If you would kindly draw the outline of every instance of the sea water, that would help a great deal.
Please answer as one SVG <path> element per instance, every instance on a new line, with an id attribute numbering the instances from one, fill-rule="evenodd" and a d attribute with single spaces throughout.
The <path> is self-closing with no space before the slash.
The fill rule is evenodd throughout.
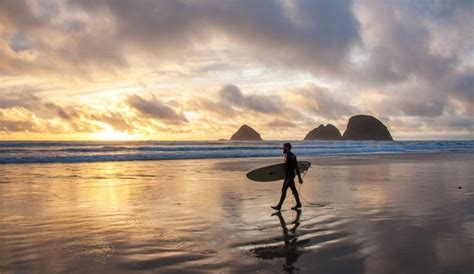
<path id="1" fill-rule="evenodd" d="M 232 142 L 228 141 L 189 141 L 185 142 L 177 141 L 173 142 L 159 141 L 129 142 L 65 142 L 49 141 L 45 142 L 39 141 L 0 141 L 0 164 L 15 163 L 55 163 L 125 161 L 150 160 L 195 159 L 272 157 L 281 155 L 281 148 L 283 141 Z M 415 153 L 474 152 L 474 141 L 342 141 L 293 141 L 294 152 L 299 156 L 328 156 L 364 154 L 390 154 Z"/>

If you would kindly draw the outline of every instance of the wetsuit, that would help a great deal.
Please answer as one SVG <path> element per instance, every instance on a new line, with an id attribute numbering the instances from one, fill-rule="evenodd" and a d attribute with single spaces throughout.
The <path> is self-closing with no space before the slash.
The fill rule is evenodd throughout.
<path id="1" fill-rule="evenodd" d="M 282 192 L 280 200 L 278 207 L 281 207 L 286 197 L 286 193 L 288 188 L 290 188 L 294 196 L 297 203 L 297 206 L 301 206 L 299 195 L 296 188 L 294 178 L 295 180 L 296 175 L 300 176 L 300 171 L 298 167 L 296 155 L 290 151 L 286 153 L 285 168 L 285 179 L 282 188 Z"/>

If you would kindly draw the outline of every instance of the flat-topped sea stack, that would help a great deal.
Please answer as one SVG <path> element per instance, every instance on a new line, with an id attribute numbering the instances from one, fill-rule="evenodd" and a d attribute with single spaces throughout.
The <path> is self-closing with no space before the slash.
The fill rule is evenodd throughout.
<path id="1" fill-rule="evenodd" d="M 304 140 L 340 140 L 342 136 L 341 135 L 340 131 L 333 125 L 332 124 L 328 124 L 325 126 L 321 124 L 320 126 L 312 130 L 305 136 Z"/>
<path id="2" fill-rule="evenodd" d="M 366 140 L 389 141 L 394 141 L 389 131 L 385 125 L 375 117 L 368 115 L 355 115 L 357 116 L 352 116 L 349 120 L 346 130 L 343 135 L 342 139 L 347 140 Z"/>
<path id="3" fill-rule="evenodd" d="M 259 133 L 252 128 L 246 125 L 243 125 L 231 136 L 230 140 L 241 141 L 261 141 L 262 139 Z"/>

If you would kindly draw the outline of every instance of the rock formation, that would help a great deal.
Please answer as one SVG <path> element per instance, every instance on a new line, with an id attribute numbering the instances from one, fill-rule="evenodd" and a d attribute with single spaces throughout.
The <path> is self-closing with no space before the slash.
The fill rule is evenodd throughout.
<path id="1" fill-rule="evenodd" d="M 258 141 L 262 140 L 262 139 L 259 133 L 252 128 L 246 125 L 243 125 L 231 136 L 230 140 L 249 141 Z"/>
<path id="2" fill-rule="evenodd" d="M 320 126 L 312 130 L 305 136 L 304 140 L 340 140 L 341 138 L 341 134 L 339 130 L 333 125 L 332 124 L 328 124 L 325 126 L 321 124 Z"/>
<path id="3" fill-rule="evenodd" d="M 342 138 L 345 140 L 385 140 L 392 141 L 393 139 L 390 133 L 387 128 L 384 124 L 374 117 L 369 115 L 357 115 L 350 118 L 345 132 L 344 133 Z"/>

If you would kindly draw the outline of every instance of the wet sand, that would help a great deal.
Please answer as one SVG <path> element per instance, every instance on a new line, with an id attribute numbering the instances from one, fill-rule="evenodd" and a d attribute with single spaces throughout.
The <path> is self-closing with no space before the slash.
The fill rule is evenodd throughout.
<path id="1" fill-rule="evenodd" d="M 258 183 L 249 181 L 245 176 L 246 171 L 265 165 L 279 162 L 282 158 L 83 163 L 69 164 L 23 164 L 0 165 L 0 272 L 42 273 L 69 272 L 101 273 L 110 272 L 212 272 L 235 273 L 249 272 L 354 273 L 474 273 L 474 154 L 407 154 L 336 157 L 300 158 L 313 163 L 301 189 L 305 202 L 302 211 L 288 210 L 294 203 L 290 192 L 281 214 L 275 214 L 268 206 L 277 203 L 282 182 Z"/>

